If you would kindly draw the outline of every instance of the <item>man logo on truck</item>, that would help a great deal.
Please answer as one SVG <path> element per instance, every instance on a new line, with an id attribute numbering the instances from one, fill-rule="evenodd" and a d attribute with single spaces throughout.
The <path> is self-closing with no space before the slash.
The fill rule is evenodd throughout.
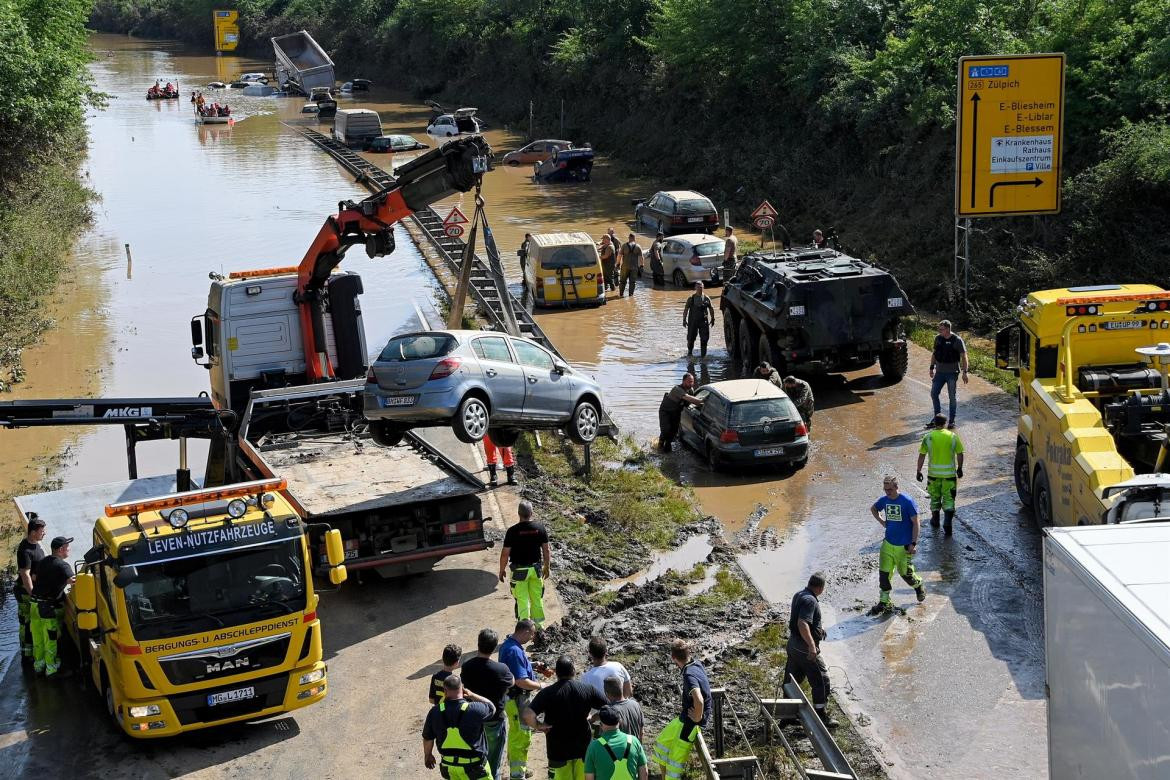
<path id="1" fill-rule="evenodd" d="M 221 663 L 218 662 L 206 664 L 206 673 L 211 674 L 236 669 L 249 667 L 250 663 L 249 658 L 242 657 L 234 661 L 230 660 L 226 660 Z"/>

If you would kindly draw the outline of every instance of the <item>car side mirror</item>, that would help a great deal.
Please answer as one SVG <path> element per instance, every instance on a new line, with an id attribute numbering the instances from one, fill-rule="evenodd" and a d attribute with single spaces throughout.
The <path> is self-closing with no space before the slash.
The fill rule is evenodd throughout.
<path id="1" fill-rule="evenodd" d="M 570 370 L 567 364 L 560 361 L 555 361 L 553 369 L 555 373 L 562 375 L 566 374 Z"/>

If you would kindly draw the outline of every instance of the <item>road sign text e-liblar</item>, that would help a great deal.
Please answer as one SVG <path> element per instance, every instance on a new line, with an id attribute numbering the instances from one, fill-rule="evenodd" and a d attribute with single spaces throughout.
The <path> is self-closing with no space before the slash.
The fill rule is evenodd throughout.
<path id="1" fill-rule="evenodd" d="M 964 57 L 960 59 L 956 153 L 956 214 L 959 218 L 1054 213 L 1060 212 L 1065 58 L 1061 53 L 1044 54 Z"/>

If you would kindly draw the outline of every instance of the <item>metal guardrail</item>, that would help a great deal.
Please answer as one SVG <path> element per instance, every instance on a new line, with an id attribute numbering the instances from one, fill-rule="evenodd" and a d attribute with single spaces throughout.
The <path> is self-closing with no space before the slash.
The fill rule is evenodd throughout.
<path id="1" fill-rule="evenodd" d="M 332 157 L 355 177 L 355 181 L 375 193 L 395 184 L 394 176 L 331 137 L 310 128 L 286 123 L 288 127 L 296 130 Z M 412 219 L 434 247 L 451 273 L 458 277 L 461 269 L 465 243 L 462 239 L 445 235 L 442 218 L 432 207 L 413 213 Z M 473 263 L 469 288 L 480 309 L 486 314 L 496 329 L 506 331 L 502 302 L 487 262 L 476 254 L 472 259 Z M 510 293 L 512 300 L 512 307 L 521 335 L 534 340 L 559 357 L 564 357 L 518 298 Z M 614 438 L 618 430 L 608 412 L 603 407 L 600 433 Z"/>

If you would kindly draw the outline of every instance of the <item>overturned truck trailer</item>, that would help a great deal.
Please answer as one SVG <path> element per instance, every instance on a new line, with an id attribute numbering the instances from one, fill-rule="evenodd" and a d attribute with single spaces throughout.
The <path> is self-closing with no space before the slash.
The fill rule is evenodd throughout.
<path id="1" fill-rule="evenodd" d="M 303 30 L 298 32 L 272 38 L 276 62 L 276 71 L 278 82 L 282 88 L 309 96 L 315 88 L 324 88 L 332 90 L 335 82 L 333 61 L 309 34 Z"/>

